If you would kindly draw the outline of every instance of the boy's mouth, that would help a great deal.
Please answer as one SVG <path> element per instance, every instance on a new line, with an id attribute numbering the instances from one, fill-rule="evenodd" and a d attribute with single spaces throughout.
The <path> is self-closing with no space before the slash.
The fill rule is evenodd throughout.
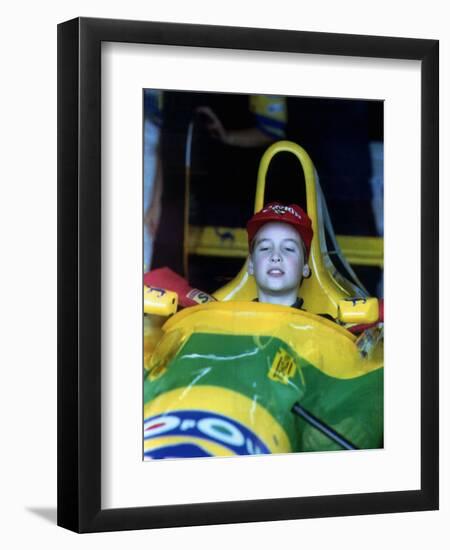
<path id="1" fill-rule="evenodd" d="M 267 272 L 269 276 L 280 277 L 284 275 L 284 271 L 278 268 L 272 268 Z"/>

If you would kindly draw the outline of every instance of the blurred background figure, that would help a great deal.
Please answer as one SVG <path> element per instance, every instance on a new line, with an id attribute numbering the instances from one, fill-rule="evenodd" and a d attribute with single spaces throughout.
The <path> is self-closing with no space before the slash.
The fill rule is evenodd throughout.
<path id="1" fill-rule="evenodd" d="M 144 231 L 143 257 L 144 273 L 151 269 L 155 235 L 159 224 L 161 212 L 162 178 L 162 169 L 160 155 L 160 139 L 162 119 L 162 112 L 163 92 L 156 90 L 146 90 L 144 92 L 144 147 L 143 170 L 144 174 L 143 189 Z"/>
<path id="2" fill-rule="evenodd" d="M 269 95 L 251 95 L 249 99 L 249 109 L 254 118 L 255 125 L 247 128 L 225 128 L 223 123 L 209 106 L 202 106 L 197 109 L 198 114 L 204 115 L 207 129 L 212 137 L 218 139 L 223 143 L 227 145 L 242 147 L 259 147 L 267 145 L 276 140 L 284 139 L 286 135 L 286 102 L 284 97 Z"/>
<path id="3" fill-rule="evenodd" d="M 373 195 L 372 204 L 374 214 L 377 233 L 378 235 L 382 236 L 384 232 L 384 207 L 383 203 L 384 195 L 384 167 L 383 146 L 383 142 L 378 140 L 369 142 L 370 154 L 371 152 L 372 174 L 370 180 Z"/>
<path id="4" fill-rule="evenodd" d="M 382 111 L 380 112 L 378 102 L 372 102 L 369 106 L 369 118 L 370 138 L 369 145 L 371 161 L 371 176 L 370 181 L 372 192 L 372 210 L 374 214 L 376 233 L 378 237 L 383 238 L 384 234 L 384 143 L 383 120 Z M 381 273 L 377 285 L 377 297 L 384 297 L 384 272 L 381 268 Z"/>

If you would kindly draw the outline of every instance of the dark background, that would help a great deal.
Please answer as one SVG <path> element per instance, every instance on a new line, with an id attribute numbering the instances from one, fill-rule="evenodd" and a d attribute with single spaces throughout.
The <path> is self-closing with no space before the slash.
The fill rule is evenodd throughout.
<path id="1" fill-rule="evenodd" d="M 246 148 L 228 146 L 210 136 L 202 119 L 194 114 L 198 106 L 210 106 L 227 129 L 249 128 L 255 125 L 255 119 L 249 109 L 249 95 L 168 91 L 164 95 L 161 135 L 161 156 L 163 172 L 162 216 L 155 243 L 152 268 L 167 266 L 183 275 L 183 244 L 186 173 L 185 163 L 186 141 L 189 122 L 195 120 L 192 146 L 189 208 L 189 221 L 190 225 L 209 226 L 244 227 L 253 212 L 257 172 L 260 159 L 267 146 Z M 371 203 L 372 195 L 370 184 L 371 164 L 369 149 L 369 141 L 383 141 L 383 101 L 288 97 L 286 137 L 304 147 L 311 157 L 318 173 L 336 234 L 347 235 L 376 236 L 376 231 Z M 294 155 L 280 153 L 271 163 L 267 180 L 265 203 L 274 200 L 306 206 L 302 169 Z M 236 274 L 242 265 L 243 259 L 218 258 L 191 256 L 189 262 L 190 285 L 212 293 Z M 377 285 L 382 274 L 378 267 L 352 266 L 371 294 L 376 295 Z"/>

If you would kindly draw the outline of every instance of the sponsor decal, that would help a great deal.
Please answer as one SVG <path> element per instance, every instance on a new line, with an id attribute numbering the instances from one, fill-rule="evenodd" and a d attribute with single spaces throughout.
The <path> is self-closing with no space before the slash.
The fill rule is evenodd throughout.
<path id="1" fill-rule="evenodd" d="M 188 298 L 200 304 L 204 304 L 209 302 L 216 301 L 212 296 L 198 289 L 191 289 L 187 295 Z"/>
<path id="2" fill-rule="evenodd" d="M 200 446 L 214 456 L 226 456 L 235 455 L 238 451 L 243 454 L 292 452 L 288 435 L 282 426 L 258 401 L 238 392 L 223 387 L 206 385 L 202 386 L 190 385 L 162 392 L 147 401 L 144 406 L 145 430 L 143 434 L 145 451 L 161 446 L 190 442 Z M 217 423 L 210 420 L 201 422 L 202 419 L 219 419 Z M 244 440 L 243 446 L 232 443 L 242 443 L 242 436 Z"/>
<path id="3" fill-rule="evenodd" d="M 238 455 L 261 454 L 269 454 L 270 451 L 263 441 L 251 430 L 234 419 L 211 411 L 197 410 L 177 410 L 170 413 L 146 418 L 144 422 L 144 439 L 145 449 L 144 453 L 147 458 L 159 458 L 191 456 Z"/>
<path id="4" fill-rule="evenodd" d="M 220 229 L 216 227 L 215 226 L 214 230 L 216 234 L 219 238 L 221 242 L 221 243 L 228 242 L 232 243 L 234 242 L 236 238 L 235 234 L 231 231 L 230 230 L 220 231 Z"/>
<path id="5" fill-rule="evenodd" d="M 195 458 L 208 457 L 215 456 L 197 444 L 193 443 L 179 443 L 177 444 L 170 444 L 153 449 L 144 452 L 144 460 L 154 459 L 175 458 Z"/>
<path id="6" fill-rule="evenodd" d="M 158 299 L 166 294 L 166 290 L 161 288 L 153 287 L 147 287 L 146 289 L 146 293 L 150 293 L 154 292 L 155 293 L 159 293 Z"/>
<path id="7" fill-rule="evenodd" d="M 277 352 L 275 356 L 268 374 L 268 376 L 271 380 L 285 384 L 289 384 L 289 380 L 293 378 L 295 374 L 297 369 L 295 360 L 289 354 L 286 350 L 280 348 Z"/>
<path id="8" fill-rule="evenodd" d="M 293 215 L 299 219 L 302 219 L 299 213 L 293 208 L 289 206 L 281 205 L 270 205 L 265 209 L 262 211 L 265 212 L 273 211 L 278 215 L 283 215 L 287 213 L 289 213 Z"/>

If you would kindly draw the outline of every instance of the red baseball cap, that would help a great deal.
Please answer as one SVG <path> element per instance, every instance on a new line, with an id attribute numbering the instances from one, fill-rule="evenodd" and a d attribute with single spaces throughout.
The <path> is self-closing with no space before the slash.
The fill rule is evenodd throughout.
<path id="1" fill-rule="evenodd" d="M 248 238 L 249 246 L 260 228 L 266 223 L 272 221 L 277 221 L 287 223 L 293 226 L 298 232 L 305 246 L 307 255 L 309 255 L 313 233 L 312 224 L 311 220 L 304 210 L 298 205 L 294 204 L 288 205 L 284 205 L 278 202 L 273 202 L 268 204 L 260 211 L 254 214 L 252 218 L 248 221 L 247 226 Z"/>

